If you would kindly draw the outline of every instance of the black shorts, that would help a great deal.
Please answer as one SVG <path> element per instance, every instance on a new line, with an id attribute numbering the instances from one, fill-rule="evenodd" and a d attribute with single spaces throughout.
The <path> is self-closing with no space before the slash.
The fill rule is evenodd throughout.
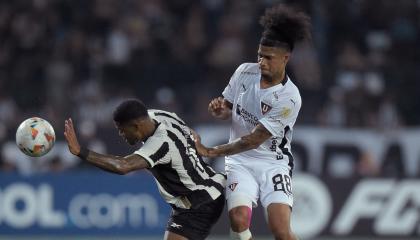
<path id="1" fill-rule="evenodd" d="M 225 198 L 223 194 L 217 199 L 207 204 L 201 206 L 197 209 L 187 209 L 173 208 L 172 213 L 167 225 L 166 230 L 170 232 L 178 234 L 187 238 L 191 240 L 204 240 L 209 234 L 212 227 L 218 220 L 223 210 L 225 202 Z"/>

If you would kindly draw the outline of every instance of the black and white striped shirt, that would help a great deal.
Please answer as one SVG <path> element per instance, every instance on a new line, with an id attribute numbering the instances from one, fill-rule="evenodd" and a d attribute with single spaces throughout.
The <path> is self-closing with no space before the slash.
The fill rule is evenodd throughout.
<path id="1" fill-rule="evenodd" d="M 134 153 L 143 157 L 150 165 L 149 169 L 155 178 L 160 192 L 163 198 L 170 204 L 177 207 L 186 209 L 193 208 L 197 208 L 201 205 L 216 199 L 224 193 L 225 177 L 223 174 L 217 173 L 207 164 L 205 163 L 195 150 L 194 143 L 190 136 L 190 129 L 186 126 L 185 122 L 174 113 L 158 110 L 149 110 L 149 116 L 154 120 L 158 122 L 157 128 L 153 135 L 148 138 L 140 149 Z"/>

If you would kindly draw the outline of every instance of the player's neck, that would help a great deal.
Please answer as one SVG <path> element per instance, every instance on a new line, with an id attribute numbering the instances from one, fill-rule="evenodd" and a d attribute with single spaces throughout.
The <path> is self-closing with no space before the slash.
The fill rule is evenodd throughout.
<path id="1" fill-rule="evenodd" d="M 142 124 L 144 124 L 146 131 L 144 135 L 146 137 L 143 140 L 144 143 L 148 138 L 154 134 L 159 124 L 153 119 L 149 118 Z"/>
<path id="2" fill-rule="evenodd" d="M 262 78 L 261 79 L 260 84 L 260 88 L 263 89 L 269 88 L 276 85 L 281 84 L 283 84 L 286 80 L 286 75 L 284 70 L 280 76 L 280 77 L 270 79 Z"/>

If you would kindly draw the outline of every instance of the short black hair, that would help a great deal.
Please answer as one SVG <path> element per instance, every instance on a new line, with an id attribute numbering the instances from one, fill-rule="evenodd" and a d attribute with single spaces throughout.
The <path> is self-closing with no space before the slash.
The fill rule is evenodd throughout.
<path id="1" fill-rule="evenodd" d="M 130 100 L 126 100 L 119 105 L 115 110 L 113 114 L 113 119 L 116 123 L 120 124 L 124 124 L 132 120 L 145 117 L 148 116 L 148 112 L 146 107 L 143 102 L 137 99 L 128 99 Z"/>
<path id="2" fill-rule="evenodd" d="M 311 39 L 310 28 L 311 28 L 310 17 L 303 12 L 287 6 L 283 4 L 279 4 L 266 10 L 264 15 L 260 18 L 260 23 L 264 28 L 261 39 L 260 44 L 265 46 L 274 47 L 283 47 L 291 51 L 294 47 L 295 43 L 307 39 Z"/>

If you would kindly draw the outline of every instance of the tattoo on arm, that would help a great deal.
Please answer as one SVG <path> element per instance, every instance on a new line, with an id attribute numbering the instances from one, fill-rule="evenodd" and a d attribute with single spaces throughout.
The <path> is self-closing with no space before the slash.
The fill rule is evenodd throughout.
<path id="1" fill-rule="evenodd" d="M 132 171 L 141 169 L 145 168 L 149 166 L 146 160 L 145 160 L 140 156 L 135 154 L 129 155 L 125 157 L 121 157 L 112 155 L 100 154 L 89 150 L 86 160 L 92 164 L 104 170 L 114 173 L 121 174 L 125 174 Z"/>
<path id="2" fill-rule="evenodd" d="M 209 156 L 216 157 L 236 154 L 242 152 L 257 148 L 261 144 L 272 136 L 270 132 L 261 124 L 258 124 L 253 130 L 250 134 L 237 139 L 230 143 L 221 145 L 208 149 Z"/>

